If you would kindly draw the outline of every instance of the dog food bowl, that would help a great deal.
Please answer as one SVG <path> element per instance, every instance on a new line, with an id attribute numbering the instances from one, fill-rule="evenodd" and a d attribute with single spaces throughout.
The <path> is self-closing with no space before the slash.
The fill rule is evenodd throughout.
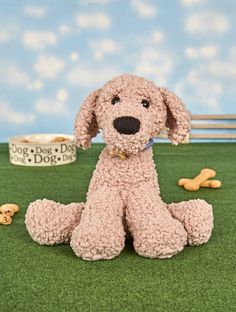
<path id="1" fill-rule="evenodd" d="M 72 135 L 58 134 L 33 134 L 31 135 L 24 135 L 11 137 L 9 140 L 9 152 L 10 162 L 15 165 L 28 166 L 52 166 L 63 165 L 71 163 L 76 160 L 76 146 L 73 141 L 74 137 Z"/>

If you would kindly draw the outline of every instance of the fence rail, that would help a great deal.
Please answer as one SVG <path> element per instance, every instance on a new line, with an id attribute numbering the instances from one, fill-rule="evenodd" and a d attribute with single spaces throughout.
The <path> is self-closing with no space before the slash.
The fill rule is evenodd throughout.
<path id="1" fill-rule="evenodd" d="M 219 115 L 221 114 L 217 115 L 200 115 L 194 114 L 196 115 L 191 115 L 191 119 L 194 120 L 236 120 L 236 114 L 225 114 Z"/>
<path id="2" fill-rule="evenodd" d="M 236 117 L 235 113 L 230 115 L 191 115 L 191 131 L 187 140 L 186 139 L 186 143 L 194 139 L 199 139 L 206 140 L 204 139 L 223 140 L 236 140 Z M 159 138 L 163 139 L 167 139 L 166 131 L 163 131 L 159 137 Z M 198 129 L 202 133 L 195 133 Z M 219 133 L 215 131 L 220 130 Z M 224 121 L 221 123 L 218 121 Z M 203 132 L 201 131 L 206 130 Z"/>

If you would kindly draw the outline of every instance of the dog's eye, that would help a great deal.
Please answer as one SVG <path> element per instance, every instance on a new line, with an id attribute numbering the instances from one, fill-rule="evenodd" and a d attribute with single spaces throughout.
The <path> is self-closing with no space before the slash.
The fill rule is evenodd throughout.
<path id="1" fill-rule="evenodd" d="M 120 102 L 120 98 L 118 96 L 114 97 L 111 101 L 112 105 L 114 105 Z"/>
<path id="2" fill-rule="evenodd" d="M 141 102 L 141 103 L 143 106 L 144 107 L 148 109 L 150 105 L 149 101 L 145 99 L 144 98 Z"/>

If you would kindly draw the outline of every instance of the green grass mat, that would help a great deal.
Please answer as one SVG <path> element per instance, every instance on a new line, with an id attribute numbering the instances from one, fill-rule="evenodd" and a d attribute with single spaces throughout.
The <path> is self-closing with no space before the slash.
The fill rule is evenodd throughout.
<path id="1" fill-rule="evenodd" d="M 88 185 L 99 154 L 103 146 L 95 145 L 88 151 L 79 150 L 77 162 L 67 166 L 44 168 L 31 168 L 14 166 L 8 163 L 7 144 L 0 144 L 0 204 L 14 202 L 20 204 L 21 210 L 14 218 L 13 224 L 9 226 L 0 225 L 0 312 L 21 311 L 25 312 L 62 311 L 146 311 L 182 311 L 228 311 L 236 311 L 236 230 L 236 144 L 196 144 L 182 145 L 175 147 L 168 144 L 154 144 L 155 159 L 158 171 L 162 197 L 167 203 L 197 198 L 205 199 L 214 206 L 215 225 L 213 235 L 208 244 L 198 247 L 187 247 L 173 259 L 163 260 L 141 258 L 134 250 L 130 240 L 119 257 L 109 261 L 87 262 L 76 257 L 68 244 L 54 247 L 41 246 L 33 242 L 26 231 L 24 223 L 24 214 L 29 203 L 39 198 L 46 198 L 65 203 L 84 201 Z M 223 188 L 216 190 L 201 188 L 198 192 L 188 192 L 176 185 L 179 177 L 194 177 L 202 167 L 214 168 L 217 172 L 217 178 L 223 181 Z"/>

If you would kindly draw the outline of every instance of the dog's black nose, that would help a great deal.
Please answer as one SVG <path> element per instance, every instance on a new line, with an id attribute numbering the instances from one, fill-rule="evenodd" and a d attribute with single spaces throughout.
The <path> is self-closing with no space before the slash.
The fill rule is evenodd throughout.
<path id="1" fill-rule="evenodd" d="M 124 134 L 129 135 L 134 134 L 138 132 L 140 128 L 140 123 L 139 119 L 129 116 L 122 116 L 124 117 L 119 117 L 114 120 L 113 123 L 114 127 L 120 134 Z"/>

